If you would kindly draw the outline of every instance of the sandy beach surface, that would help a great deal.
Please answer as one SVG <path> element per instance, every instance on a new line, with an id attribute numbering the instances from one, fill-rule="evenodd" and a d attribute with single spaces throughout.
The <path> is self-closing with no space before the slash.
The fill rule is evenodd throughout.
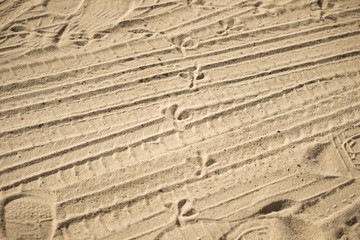
<path id="1" fill-rule="evenodd" d="M 0 240 L 120 240 L 125 239 L 178 240 L 279 240 L 360 240 L 360 0 L 4 0 L 0 1 Z"/>

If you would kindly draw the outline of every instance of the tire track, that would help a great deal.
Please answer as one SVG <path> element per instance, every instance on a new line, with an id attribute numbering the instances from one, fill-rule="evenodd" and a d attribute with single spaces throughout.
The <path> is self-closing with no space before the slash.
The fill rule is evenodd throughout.
<path id="1" fill-rule="evenodd" d="M 358 159 L 346 159 L 345 140 L 357 147 L 360 122 L 360 49 L 357 43 L 360 39 L 360 5 L 355 1 L 287 1 L 267 2 L 242 0 L 230 5 L 213 5 L 206 1 L 136 1 L 141 7 L 131 6 L 126 17 L 118 17 L 118 10 L 103 11 L 107 1 L 98 7 L 90 0 L 74 15 L 61 12 L 69 10 L 66 4 L 59 10 L 29 3 L 27 13 L 18 15 L 18 25 L 5 26 L 5 33 L 16 32 L 11 39 L 0 39 L 6 48 L 24 42 L 22 47 L 3 52 L 0 91 L 0 126 L 0 195 L 3 199 L 3 228 L 0 235 L 25 237 L 4 225 L 16 223 L 21 233 L 26 227 L 26 215 L 17 216 L 18 222 L 9 219 L 15 205 L 8 205 L 16 194 L 46 192 L 51 195 L 49 225 L 51 229 L 44 233 L 55 239 L 78 239 L 197 238 L 242 238 L 247 233 L 271 235 L 289 217 L 296 221 L 285 227 L 292 229 L 297 220 L 309 215 L 320 227 L 332 212 L 347 218 L 341 210 L 353 202 Z M 83 22 L 90 13 L 102 18 L 106 26 L 96 30 L 103 23 L 97 22 L 91 30 L 91 21 Z M 62 41 L 51 35 L 69 22 Z M 342 235 L 350 236 L 350 226 L 341 219 L 347 230 L 342 230 Z M 18 10 L 25 13 L 22 5 L 8 16 L 12 19 Z M 42 220 L 29 223 L 43 229 Z M 302 229 L 313 228 L 306 221 L 300 224 Z M 28 204 L 27 199 L 20 199 L 22 206 Z M 303 233 L 295 231 L 297 237 L 304 237 Z M 35 15 L 47 11 L 46 16 Z M 329 211 L 321 211 L 334 204 Z"/>
<path id="2" fill-rule="evenodd" d="M 355 119 L 356 119 L 356 118 L 355 117 Z M 260 150 L 260 149 L 259 148 L 259 150 Z"/>
<path id="3" fill-rule="evenodd" d="M 259 141 L 266 141 L 258 137 L 254 132 L 255 136 L 248 136 L 247 138 L 252 140 L 249 142 L 243 142 L 238 145 L 231 147 L 227 146 L 227 144 L 232 144 L 237 141 L 241 142 L 242 138 L 237 137 L 232 141 L 224 142 L 221 146 L 216 146 L 216 139 L 221 136 L 225 134 L 229 135 L 230 134 L 235 135 L 234 131 L 254 131 L 253 129 L 258 129 L 257 125 L 273 124 L 274 132 L 276 132 L 277 126 L 274 125 L 274 122 L 281 121 L 277 124 L 280 126 L 289 119 L 286 118 L 284 119 L 285 116 L 292 117 L 296 119 L 300 119 L 303 114 L 302 112 L 306 111 L 300 108 L 291 112 L 271 117 L 259 122 L 253 124 L 249 126 L 245 126 L 239 129 L 237 128 L 231 128 L 231 130 L 223 133 L 212 138 L 207 140 L 207 144 L 209 140 L 213 141 L 212 146 L 208 146 L 209 151 L 213 153 L 208 154 L 208 159 L 216 159 L 217 162 L 221 162 L 227 166 L 233 161 L 237 161 L 238 156 L 233 157 L 229 157 L 229 155 L 223 156 L 226 158 L 222 159 L 222 156 L 224 153 L 223 149 L 226 148 L 228 153 L 232 154 L 233 153 L 242 152 L 241 158 L 246 158 L 247 155 L 251 156 L 265 150 L 260 147 L 265 146 L 269 144 L 260 144 L 261 146 L 257 146 Z M 180 164 L 184 164 L 182 159 L 185 159 L 186 157 L 181 155 L 177 156 L 173 154 L 172 155 L 174 159 L 168 165 L 174 164 L 180 160 Z M 133 174 L 131 168 L 126 168 L 128 172 L 124 172 L 119 175 L 125 175 L 121 178 L 126 182 Z M 332 105 L 328 100 L 324 100 L 326 101 L 317 102 L 308 107 L 314 111 L 316 108 L 317 104 L 322 103 Z M 251 154 L 250 152 L 245 150 L 249 147 L 253 144 L 257 145 Z M 165 157 L 157 160 L 161 161 L 153 166 L 157 165 L 162 166 L 161 164 L 167 156 L 163 156 Z M 191 164 L 195 166 L 197 165 L 196 160 L 186 160 Z M 276 138 L 276 134 L 272 134 L 268 135 Z M 77 197 L 83 199 L 86 194 Z M 344 104 L 340 102 L 341 103 L 336 104 L 341 107 Z M 202 144 L 206 141 L 202 141 L 195 144 Z M 292 145 L 288 141 L 285 146 Z M 69 192 L 65 187 L 62 191 Z M 327 110 L 322 110 L 322 113 L 327 113 Z M 113 187 L 110 187 L 107 189 L 113 191 Z M 89 189 L 88 187 L 82 186 L 83 189 Z M 175 151 L 186 150 L 182 148 Z M 69 194 L 60 194 L 63 196 L 67 196 Z M 270 138 L 272 137 L 265 136 L 265 138 Z M 111 182 L 115 181 L 113 177 Z M 101 185 L 97 184 L 99 187 L 103 187 Z M 69 186 L 70 189 L 75 186 Z M 143 162 L 140 166 L 144 166 Z M 155 161 L 153 160 L 149 160 L 150 162 Z M 203 175 L 199 175 L 195 174 L 200 177 Z M 338 97 L 340 100 L 341 98 L 339 95 Z M 245 128 L 250 129 L 250 130 L 243 129 Z M 95 183 L 88 183 L 92 185 Z M 301 114 L 298 116 L 295 114 Z M 130 176 L 126 176 L 127 173 Z M 196 169 L 193 170 L 195 173 Z M 139 170 L 143 169 L 141 167 Z M 193 154 L 196 156 L 196 153 Z M 295 138 L 298 136 L 294 136 Z M 241 148 L 238 147 L 241 146 Z M 117 180 L 118 181 L 122 180 Z"/>
<path id="4" fill-rule="evenodd" d="M 127 204 L 144 199 L 145 195 L 149 197 L 159 194 L 158 189 L 154 190 L 126 201 L 120 202 L 116 204 L 100 208 L 94 211 L 90 211 L 87 213 L 76 216 L 77 215 L 72 215 L 72 217 L 58 222 L 58 227 L 60 228 L 65 227 L 74 222 L 81 221 L 84 219 L 95 217 L 96 215 L 105 213 L 117 208 L 126 206 Z M 197 178 L 187 179 L 183 181 L 174 183 L 165 187 L 161 187 L 162 191 L 165 192 L 175 188 L 181 187 L 187 184 L 201 180 L 207 178 L 212 175 L 217 175 L 228 171 L 232 168 L 237 168 L 251 161 L 260 157 L 264 157 L 266 154 L 262 153 L 247 159 L 243 160 L 240 162 L 229 165 L 209 172 L 201 178 Z M 295 144 L 307 140 L 312 139 L 316 136 L 321 136 L 326 135 L 344 126 L 358 122 L 353 120 L 337 126 L 325 131 L 321 131 L 317 133 L 312 135 L 293 142 L 291 144 Z M 342 116 L 337 114 L 341 112 L 348 111 L 353 107 L 348 107 L 350 108 L 345 108 L 339 111 L 334 113 L 328 114 L 317 119 L 317 120 L 327 118 L 326 120 L 330 119 L 334 116 Z M 290 144 L 286 144 L 286 145 L 279 148 L 273 149 L 267 152 L 266 155 L 273 154 L 285 148 Z M 286 130 L 289 131 L 295 129 L 301 129 L 303 124 L 294 127 Z M 314 121 L 310 121 L 306 122 L 314 124 Z M 356 105 L 355 107 L 359 109 L 360 105 Z"/>
<path id="5" fill-rule="evenodd" d="M 174 49 L 174 46 L 167 49 L 162 49 L 158 51 L 154 51 L 133 57 L 134 56 L 124 58 L 112 63 L 117 65 L 122 62 L 127 62 L 135 59 L 139 59 L 150 56 L 153 54 L 162 54 L 165 50 L 165 53 Z M 259 33 L 258 30 L 250 31 L 233 36 L 227 37 L 222 38 L 224 39 L 218 39 L 215 41 L 223 41 L 223 40 L 227 41 L 234 38 L 238 38 L 242 39 L 250 35 L 264 33 L 270 30 L 277 30 L 277 26 L 272 26 L 269 30 L 268 28 L 262 29 Z M 36 79 L 30 79 L 20 84 L 14 85 L 3 85 L 0 89 L 5 90 L 14 88 L 19 89 L 23 85 L 24 89 L 25 88 L 31 85 L 33 87 L 36 83 Z M 42 79 L 38 84 L 42 84 L 46 83 L 50 81 L 57 81 L 61 77 L 62 79 L 68 75 L 62 76 L 56 73 L 52 79 L 51 76 L 47 76 L 45 80 L 44 77 L 39 78 Z M 99 65 L 98 68 L 110 64 L 110 62 L 106 62 L 106 63 Z M 209 45 L 209 46 L 213 44 L 213 42 L 208 42 L 206 43 L 202 43 L 202 45 Z M 317 29 L 313 29 L 311 32 L 321 31 L 323 29 L 319 28 Z M 82 69 L 87 69 L 92 66 L 94 67 L 98 65 L 90 65 L 83 68 Z M 296 23 L 289 23 L 295 27 L 299 26 Z M 309 21 L 307 20 L 303 21 L 302 19 L 301 21 L 304 25 Z M 323 30 L 325 30 L 330 26 L 325 26 Z M 77 74 L 81 69 L 76 69 Z M 159 63 L 157 67 L 165 63 Z M 176 61 L 182 60 L 182 57 Z M 79 83 L 83 82 L 83 80 L 77 82 Z M 353 13 L 353 10 L 348 12 Z M 109 76 L 113 75 L 110 72 Z M 28 84 L 27 81 L 31 81 Z M 66 73 L 69 75 L 71 73 Z M 284 28 L 284 26 L 281 28 L 280 29 Z"/>
<path id="6" fill-rule="evenodd" d="M 243 103 L 241 102 L 240 104 L 233 107 L 227 108 L 219 112 L 214 113 L 204 117 L 188 123 L 184 126 L 184 129 L 189 129 L 196 125 L 200 124 L 205 123 L 209 120 L 212 120 L 221 116 L 223 117 L 234 112 L 245 108 L 248 106 L 254 106 L 262 102 L 266 101 L 270 99 L 277 98 L 304 86 L 331 79 L 332 77 L 327 78 L 323 78 L 307 81 L 294 86 L 290 86 L 287 88 L 251 101 Z M 12 171 L 26 167 L 28 168 L 34 164 L 40 163 L 46 160 L 51 160 L 51 158 L 60 156 L 60 155 L 82 149 L 90 144 L 96 144 L 98 147 L 100 142 L 112 140 L 117 137 L 125 134 L 132 131 L 141 129 L 152 124 L 148 123 L 144 123 L 127 130 L 125 130 L 102 138 L 96 139 L 91 142 L 87 142 L 76 146 L 71 148 L 66 149 L 61 152 L 56 152 L 52 154 L 39 158 L 17 165 L 5 168 L 0 171 L 4 178 L 6 179 L 5 173 L 8 173 Z M 149 138 L 145 138 L 141 140 L 134 140 L 135 144 L 130 144 L 134 147 L 140 144 L 144 141 L 146 142 L 150 140 L 159 138 L 161 136 L 167 136 L 176 132 L 176 129 L 171 129 L 170 129 L 162 133 L 156 133 Z M 163 121 L 163 118 L 158 118 L 153 122 L 160 125 Z M 106 151 L 107 155 L 112 153 L 117 150 L 110 150 L 110 152 Z M 127 149 L 127 146 L 123 146 L 118 149 Z M 89 158 L 94 160 L 98 158 L 91 157 Z M 56 165 L 60 162 L 64 162 L 59 159 Z M 73 157 L 67 157 L 67 159 L 71 159 Z M 98 157 L 103 156 L 101 153 Z M 52 159 L 53 162 L 57 159 Z"/>
<path id="7" fill-rule="evenodd" d="M 144 65 L 126 70 L 116 72 L 78 81 L 77 82 L 59 86 L 58 87 L 34 92 L 35 93 L 28 93 L 24 95 L 10 97 L 10 98 L 1 99 L 1 102 L 6 103 L 17 99 L 22 96 L 25 97 L 33 97 L 42 93 L 45 93 L 50 91 L 54 91 L 59 88 L 61 89 L 68 88 L 75 84 L 83 87 L 83 83 L 93 82 L 97 82 L 102 79 L 118 77 L 128 72 L 142 70 L 146 68 L 151 67 L 150 68 L 167 64 L 174 64 L 186 60 L 195 60 L 199 58 L 207 58 L 214 55 L 221 54 L 225 54 L 232 51 L 244 49 L 261 45 L 266 44 L 273 43 L 279 41 L 301 36 L 305 34 L 312 34 L 317 33 L 320 31 L 324 31 L 344 27 L 355 24 L 358 22 L 357 20 L 353 21 L 321 27 L 291 34 L 288 34 L 278 37 L 267 39 L 252 43 L 233 47 L 226 49 L 219 50 L 208 53 L 203 53 L 192 56 L 185 58 L 179 58 L 158 63 L 147 65 L 149 66 Z M 21 88 L 21 86 L 15 85 L 11 85 L 10 88 L 4 86 L 4 91 L 8 91 L 16 87 L 16 89 Z M 127 87 L 137 83 L 137 81 L 133 81 L 132 83 L 124 83 L 123 87 Z M 124 62 L 128 62 L 130 60 L 134 60 L 139 58 L 128 57 L 130 58 L 124 59 Z M 24 87 L 34 86 L 35 82 L 29 82 L 29 84 L 25 84 Z M 45 83 L 52 80 L 48 78 L 44 79 L 39 83 Z M 159 52 L 153 52 L 145 56 L 150 56 L 153 54 L 159 54 Z M 175 74 L 179 73 L 181 71 L 186 71 L 187 68 L 179 70 Z M 60 76 L 55 76 L 54 80 L 58 80 Z M 243 38 L 247 34 L 244 34 L 239 37 Z M 138 80 L 141 82 L 148 82 L 145 80 Z M 170 75 L 173 73 L 169 72 L 166 74 Z M 63 78 L 67 76 L 66 75 L 61 77 Z"/>
<path id="8" fill-rule="evenodd" d="M 86 146 L 86 144 L 88 144 L 87 146 L 94 144 L 98 144 L 103 141 L 109 139 L 119 136 L 119 133 L 124 133 L 123 129 L 122 131 L 109 134 L 109 135 L 102 136 L 99 138 L 94 138 L 96 139 L 90 141 L 88 140 L 82 143 L 78 144 L 74 146 L 68 147 L 61 151 L 59 152 L 62 153 L 67 153 Z M 53 154 L 43 156 L 30 161 L 31 162 L 38 162 L 40 158 L 41 159 L 50 159 L 51 157 L 58 156 L 59 154 L 57 150 L 56 152 L 52 153 Z M 236 103 L 236 98 L 234 99 L 230 99 L 230 100 L 226 102 L 222 101 L 214 105 L 216 106 L 220 104 L 225 106 L 230 104 L 228 103 Z M 227 111 L 231 113 L 231 112 L 235 110 L 232 108 L 228 108 L 226 109 L 217 113 L 219 115 L 223 114 L 221 113 Z M 139 126 L 143 125 L 144 126 L 148 126 L 150 125 L 146 122 L 142 122 L 144 123 L 137 125 Z M 210 116 L 205 116 L 205 119 L 210 119 L 214 117 L 212 113 Z M 243 106 L 242 100 L 241 102 L 240 100 L 239 104 L 239 106 Z M 191 109 L 189 109 L 185 108 L 185 111 L 191 112 Z M 317 79 L 323 81 L 327 79 L 327 78 Z M 26 163 L 20 163 L 20 165 L 25 164 L 27 167 Z M 302 85 L 301 81 L 297 83 Z M 263 101 L 261 97 L 259 102 Z M 158 118 L 159 119 L 154 121 L 160 121 L 161 117 L 160 119 Z M 266 81 L 265 83 L 264 88 L 266 87 Z M 226 96 L 230 93 L 225 93 Z M 255 93 L 255 95 L 259 94 L 260 93 Z M 330 77 L 329 77 L 330 80 L 332 78 Z M 205 121 L 207 120 L 203 120 L 203 122 Z M 271 85 L 275 85 L 275 82 L 274 84 Z M 340 74 L 339 77 L 341 76 Z M 240 99 L 241 101 L 241 96 Z M 129 128 L 132 129 L 134 128 Z"/>
<path id="9" fill-rule="evenodd" d="M 292 45 L 287 47 L 272 50 L 265 52 L 258 53 L 251 55 L 240 57 L 213 63 L 210 63 L 203 66 L 202 67 L 203 70 L 207 70 L 213 68 L 214 68 L 228 64 L 235 64 L 243 61 L 247 61 L 262 57 L 268 56 L 274 54 L 282 53 L 294 50 L 300 47 L 308 47 L 314 44 L 318 44 L 331 41 L 338 39 L 342 39 L 344 37 L 348 37 L 352 35 L 357 36 L 360 32 L 360 31 L 350 33 L 342 34 L 336 36 L 324 38 L 317 40 L 309 41 L 304 43 Z M 74 117 L 66 117 L 61 120 L 59 119 L 42 123 L 42 126 L 47 125 L 51 125 L 56 122 L 63 121 L 66 119 L 77 119 L 82 118 L 89 115 L 98 114 L 105 111 L 109 111 L 115 107 L 109 107 L 111 108 L 98 110 Z M 28 126 L 16 129 L 1 132 L 0 135 L 1 137 L 7 133 L 14 132 L 12 133 L 18 132 L 25 129 L 31 129 L 35 128 L 39 126 L 39 124 L 35 124 L 37 125 Z M 187 89 L 183 89 L 179 91 L 176 93 L 186 93 L 192 91 Z M 157 96 L 152 98 L 155 100 L 158 100 Z M 128 106 L 130 105 L 125 103 L 123 106 Z M 73 99 L 70 96 L 68 100 Z M 80 97 L 79 94 L 76 98 Z M 168 94 L 164 95 L 168 97 Z M 118 105 L 118 107 L 122 105 Z M 135 103 L 131 104 L 134 105 Z M 58 102 L 58 100 L 55 101 Z M 139 80 L 142 81 L 144 80 Z M 99 90 L 94 90 L 97 91 Z M 84 97 L 86 96 L 81 96 Z"/>
<path id="10" fill-rule="evenodd" d="M 226 106 L 230 104 L 233 104 L 237 102 L 241 103 L 243 98 L 248 98 L 252 95 L 241 96 L 240 98 L 234 96 L 238 96 L 237 91 L 238 85 L 235 89 L 233 86 L 227 89 L 223 87 L 219 93 L 225 96 L 231 95 L 236 98 L 231 98 L 225 101 L 219 101 L 213 104 L 208 104 L 207 107 L 210 107 L 210 110 L 217 107 L 222 105 Z M 102 140 L 110 138 L 116 137 L 119 132 L 112 131 L 107 135 L 102 134 L 97 138 L 83 140 L 82 144 L 80 141 L 77 145 L 69 146 L 64 146 L 63 150 L 62 150 L 46 156 L 57 156 L 55 154 L 63 152 L 67 152 L 71 149 L 75 150 L 81 148 L 80 146 L 90 146 L 94 143 L 99 144 Z M 276 81 L 273 77 L 266 80 L 267 81 L 261 80 L 257 80 L 257 82 L 251 82 L 247 83 L 241 85 L 242 88 L 248 84 L 247 88 L 251 89 L 250 85 L 256 86 L 257 89 L 273 89 L 273 86 L 278 86 L 279 81 L 281 86 L 285 86 L 289 84 L 289 83 L 282 81 L 277 76 Z M 30 149 L 20 149 L 13 152 L 1 155 L 0 159 L 2 159 L 2 165 L 6 167 L 6 158 L 14 156 L 14 154 L 19 154 Z M 205 106 L 199 108 L 193 107 L 186 107 L 182 112 L 194 113 L 194 111 L 204 110 Z M 313 66 L 312 68 L 301 71 L 304 73 L 308 72 L 310 74 L 320 67 Z M 266 92 L 262 90 L 263 91 L 259 91 L 252 93 L 255 97 Z M 194 99 L 189 99 L 189 103 L 195 102 L 199 102 L 199 97 Z M 330 64 L 326 69 L 328 69 L 329 74 L 332 68 Z M 147 126 L 148 125 L 146 121 L 139 125 Z M 38 155 L 39 153 L 38 149 L 42 146 L 37 146 L 36 151 Z M 348 65 L 347 65 L 347 61 L 341 64 L 346 64 L 349 71 L 350 70 Z M 295 76 L 300 74 L 295 72 L 291 75 Z M 215 95 L 221 98 L 218 94 L 212 92 L 212 95 Z M 188 104 L 182 103 L 185 107 Z M 282 78 L 286 79 L 286 74 Z M 324 69 L 324 65 L 320 68 Z M 58 145 L 55 149 L 59 149 Z M 343 66 L 341 69 L 345 69 Z M 66 140 L 67 143 L 70 140 Z M 266 86 L 272 86 L 272 87 L 268 87 Z M 182 114 L 180 112 L 179 116 Z M 36 147 L 31 147 L 32 149 Z M 311 69 L 314 68 L 315 70 Z"/>

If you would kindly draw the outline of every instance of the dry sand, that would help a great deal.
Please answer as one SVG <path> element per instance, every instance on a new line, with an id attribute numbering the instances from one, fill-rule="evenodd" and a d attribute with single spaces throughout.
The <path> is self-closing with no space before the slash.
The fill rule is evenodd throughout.
<path id="1" fill-rule="evenodd" d="M 307 239 L 360 239 L 360 0 L 354 0 L 132 0 L 0 0 L 0 221 L 0 239 L 50 239 L 63 240 L 98 239 L 180 239 L 184 240 L 227 239 Z"/>

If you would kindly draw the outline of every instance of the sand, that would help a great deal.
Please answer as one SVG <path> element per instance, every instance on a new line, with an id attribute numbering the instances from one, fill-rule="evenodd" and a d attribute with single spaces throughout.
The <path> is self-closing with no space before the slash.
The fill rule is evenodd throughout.
<path id="1" fill-rule="evenodd" d="M 32 240 L 39 239 L 73 240 L 90 239 L 164 239 L 177 240 L 234 239 L 238 240 L 267 239 L 323 240 L 327 239 L 360 240 L 360 2 L 356 0 L 144 0 L 0 0 L 0 240 Z"/>

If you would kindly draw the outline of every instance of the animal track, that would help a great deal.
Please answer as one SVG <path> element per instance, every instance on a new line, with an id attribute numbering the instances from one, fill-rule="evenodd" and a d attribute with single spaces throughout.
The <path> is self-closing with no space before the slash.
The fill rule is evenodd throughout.
<path id="1" fill-rule="evenodd" d="M 166 108 L 163 108 L 161 111 L 161 113 L 167 118 L 173 120 L 175 119 L 175 115 L 177 108 L 178 110 L 178 105 L 176 104 L 174 104 Z"/>
<path id="2" fill-rule="evenodd" d="M 198 164 L 199 167 L 200 165 L 200 168 L 196 173 L 197 176 L 200 176 L 206 174 L 207 170 L 207 168 L 215 164 L 216 162 L 217 161 L 213 158 L 208 156 L 209 155 L 202 154 L 199 150 L 197 153 L 196 160 Z"/>
<path id="3" fill-rule="evenodd" d="M 177 118 L 179 120 L 184 120 L 188 118 L 189 118 L 190 114 L 189 111 L 185 110 L 184 110 L 180 113 L 179 114 Z"/>
<path id="4" fill-rule="evenodd" d="M 198 73 L 196 77 L 196 80 L 200 80 L 204 78 L 205 74 L 204 76 L 204 73 Z"/>
<path id="5" fill-rule="evenodd" d="M 188 80 L 190 82 L 189 84 L 189 88 L 192 89 L 196 89 L 197 83 L 196 85 L 196 81 L 201 80 L 205 78 L 205 74 L 201 71 L 201 67 L 195 61 L 193 69 L 195 70 L 189 69 L 188 72 L 183 72 L 179 73 L 179 76 L 183 78 Z"/>
<path id="6" fill-rule="evenodd" d="M 192 206 L 192 202 L 188 199 L 181 199 L 177 204 L 177 212 L 176 225 L 179 226 L 186 224 L 186 222 L 192 219 L 194 219 L 195 216 L 196 218 L 197 213 L 198 213 L 196 209 Z"/>
<path id="7" fill-rule="evenodd" d="M 195 209 L 194 208 L 190 208 L 190 209 L 186 211 L 186 212 L 181 215 L 184 217 L 188 217 L 192 216 L 197 213 Z"/>
<path id="8" fill-rule="evenodd" d="M 210 158 L 206 160 L 208 161 L 205 162 L 205 166 L 208 167 L 209 167 L 217 162 L 212 158 Z"/>
<path id="9" fill-rule="evenodd" d="M 187 52 L 185 51 L 197 48 L 199 43 L 198 40 L 196 40 L 190 37 L 189 35 L 185 34 L 178 34 L 180 35 L 172 36 L 170 39 L 171 43 L 180 51 L 182 52 L 183 56 L 187 56 Z"/>
<path id="10" fill-rule="evenodd" d="M 216 32 L 219 34 L 223 35 L 225 34 L 234 26 L 235 22 L 233 18 L 229 18 L 231 19 L 221 20 L 219 22 L 220 27 L 221 25 L 222 30 Z"/>
<path id="11" fill-rule="evenodd" d="M 170 106 L 161 110 L 161 113 L 167 118 L 174 121 L 182 121 L 190 118 L 191 113 L 192 112 L 186 109 L 182 110 L 179 110 L 179 108 L 177 104 L 174 104 Z"/>

